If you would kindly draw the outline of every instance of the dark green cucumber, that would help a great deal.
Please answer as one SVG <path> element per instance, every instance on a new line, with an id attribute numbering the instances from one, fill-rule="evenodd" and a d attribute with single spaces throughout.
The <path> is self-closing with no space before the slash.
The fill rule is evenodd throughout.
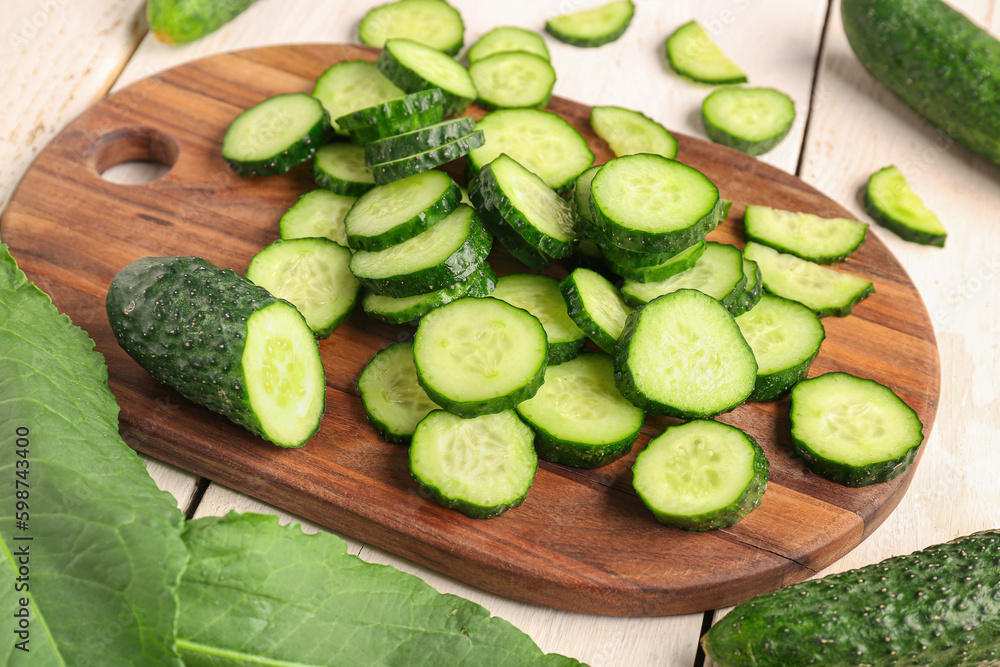
<path id="1" fill-rule="evenodd" d="M 333 120 L 349 112 L 402 96 L 406 94 L 382 74 L 375 63 L 361 60 L 348 60 L 332 65 L 318 77 L 311 95 L 320 100 Z M 340 129 L 334 120 L 332 124 L 337 134 L 346 135 L 346 131 Z"/>
<path id="2" fill-rule="evenodd" d="M 120 270 L 111 283 L 106 300 L 106 313 L 116 338 L 125 351 L 158 381 L 178 390 L 181 394 L 282 447 L 299 447 L 317 431 L 325 408 L 325 378 L 318 345 L 306 321 L 295 307 L 233 272 L 196 257 L 148 257 L 137 260 Z"/>
<path id="3" fill-rule="evenodd" d="M 440 89 L 432 88 L 393 99 L 380 102 L 364 108 L 352 111 L 335 119 L 336 124 L 342 129 L 349 131 L 363 126 L 395 120 L 420 113 L 441 106 L 442 96 Z"/>
<path id="4" fill-rule="evenodd" d="M 543 271 L 551 265 L 551 260 L 536 248 L 526 242 L 500 215 L 484 198 L 481 190 L 474 185 L 469 191 L 469 199 L 486 227 L 491 233 L 514 258 L 526 266 L 537 271 Z"/>
<path id="5" fill-rule="evenodd" d="M 1000 134 L 996 131 L 1000 120 L 1000 42 L 962 14 L 940 0 L 845 0 L 841 5 L 841 17 L 848 42 L 861 63 L 872 76 L 924 118 L 960 143 L 994 163 L 1000 164 Z"/>
<path id="6" fill-rule="evenodd" d="M 741 291 L 732 301 L 728 308 L 731 314 L 735 317 L 742 315 L 756 306 L 764 295 L 763 279 L 759 266 L 756 262 L 743 257 L 743 268 L 746 281 Z"/>
<path id="7" fill-rule="evenodd" d="M 668 257 L 661 261 L 654 260 L 654 264 L 636 264 L 634 260 L 626 263 L 620 263 L 617 258 L 612 258 L 610 253 L 605 253 L 604 257 L 610 269 L 625 279 L 641 283 L 664 281 L 680 273 L 693 268 L 708 246 L 704 240 L 698 242 L 678 252 L 670 253 Z M 620 257 L 628 251 L 620 251 Z M 654 252 L 651 256 L 655 257 L 660 254 Z M 642 256 L 641 252 L 631 254 Z"/>
<path id="8" fill-rule="evenodd" d="M 997 665 L 1000 656 L 1000 529 L 974 533 L 906 555 L 889 558 L 879 563 L 788 586 L 741 603 L 712 628 L 702 640 L 706 654 L 722 667 L 793 667 L 798 665 L 896 667 L 918 666 L 949 667 L 960 665 Z"/>
<path id="9" fill-rule="evenodd" d="M 465 136 L 475 130 L 475 122 L 472 116 L 463 116 L 457 118 L 445 120 L 432 125 L 367 143 L 365 147 L 365 162 L 369 165 L 405 158 L 437 147 Z"/>
<path id="10" fill-rule="evenodd" d="M 351 142 L 362 147 L 371 142 L 427 127 L 441 122 L 444 116 L 444 111 L 442 107 L 436 106 L 412 114 L 358 126 L 347 131 Z"/>
<path id="11" fill-rule="evenodd" d="M 214 32 L 250 7 L 257 0 L 231 0 L 227 2 L 210 2 L 203 0 L 149 0 L 146 5 L 146 15 L 149 28 L 158 41 L 168 44 L 184 44 L 192 42 Z"/>
<path id="12" fill-rule="evenodd" d="M 376 183 L 381 184 L 390 183 L 418 173 L 430 170 L 459 158 L 482 146 L 485 140 L 482 131 L 473 131 L 461 137 L 430 149 L 387 162 L 376 163 L 371 166 Z"/>
<path id="13" fill-rule="evenodd" d="M 926 245 L 944 247 L 947 236 L 945 228 L 935 213 L 929 209 L 913 191 L 902 172 L 895 166 L 888 166 L 871 175 L 864 193 L 864 207 L 876 222 L 905 240 Z"/>

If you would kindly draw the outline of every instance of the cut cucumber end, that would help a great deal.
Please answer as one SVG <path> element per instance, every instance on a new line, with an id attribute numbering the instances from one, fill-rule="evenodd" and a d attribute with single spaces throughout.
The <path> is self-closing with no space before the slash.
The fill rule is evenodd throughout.
<path id="1" fill-rule="evenodd" d="M 616 157 L 640 153 L 658 154 L 668 158 L 675 158 L 678 150 L 678 143 L 675 137 L 659 123 L 637 111 L 615 106 L 593 106 L 590 115 L 590 124 L 595 133 L 607 142 Z"/>
<path id="2" fill-rule="evenodd" d="M 890 166 L 878 171 L 870 177 L 865 191 L 864 202 L 866 210 L 876 222 L 905 240 L 926 245 L 944 247 L 946 241 L 947 233 L 940 220 L 913 191 L 902 173 L 896 166 Z"/>
<path id="3" fill-rule="evenodd" d="M 692 21 L 677 28 L 667 39 L 665 46 L 665 52 L 668 64 L 677 73 L 696 82 L 718 85 L 743 83 L 747 81 L 747 77 L 743 70 L 726 55 L 699 23 Z"/>
<path id="4" fill-rule="evenodd" d="M 634 14 L 634 6 L 631 0 L 612 0 L 612 1 L 593 8 L 563 14 L 548 20 L 545 26 L 546 31 L 558 40 L 574 46 L 593 48 L 615 41 L 625 32 L 631 21 Z"/>

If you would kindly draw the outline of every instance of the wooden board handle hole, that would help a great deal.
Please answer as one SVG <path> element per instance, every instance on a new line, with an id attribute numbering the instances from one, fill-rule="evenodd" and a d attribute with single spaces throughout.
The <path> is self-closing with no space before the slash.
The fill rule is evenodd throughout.
<path id="1" fill-rule="evenodd" d="M 179 150 L 176 140 L 160 131 L 152 128 L 130 128 L 112 132 L 100 138 L 94 147 L 91 157 L 91 166 L 102 179 L 114 183 L 128 185 L 137 185 L 152 182 L 164 176 L 176 162 Z"/>

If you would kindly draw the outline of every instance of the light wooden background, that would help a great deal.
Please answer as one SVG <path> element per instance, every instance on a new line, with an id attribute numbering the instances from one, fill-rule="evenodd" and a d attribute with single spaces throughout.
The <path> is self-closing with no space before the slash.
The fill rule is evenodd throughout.
<path id="1" fill-rule="evenodd" d="M 941 355 L 942 393 L 936 424 L 909 492 L 892 516 L 863 544 L 827 571 L 841 571 L 982 529 L 1000 527 L 1000 313 L 997 306 L 1000 264 L 1000 171 L 952 143 L 873 82 L 853 57 L 840 26 L 839 3 L 816 0 L 636 0 L 636 18 L 622 40 L 598 49 L 577 49 L 547 39 L 558 78 L 554 94 L 590 104 L 616 104 L 638 109 L 679 132 L 704 137 L 697 110 L 708 89 L 681 80 L 666 70 L 660 56 L 664 38 L 677 26 L 695 17 L 748 73 L 752 84 L 775 86 L 793 96 L 799 115 L 791 135 L 763 160 L 804 179 L 866 220 L 857 196 L 869 173 L 889 164 L 898 165 L 927 204 L 939 213 L 950 232 L 946 250 L 905 243 L 880 228 L 872 229 L 899 258 L 919 288 L 933 319 Z M 377 0 L 263 0 L 218 32 L 189 46 L 171 47 L 156 43 L 146 30 L 143 0 L 6 0 L 0 21 L 0 210 L 36 154 L 70 119 L 107 94 L 162 69 L 210 54 L 260 45 L 302 42 L 355 42 L 358 21 Z M 475 589 L 348 538 L 351 550 L 371 562 L 389 563 L 423 577 L 438 589 L 471 598 L 530 634 L 545 651 L 561 652 L 600 667 L 632 665 L 695 665 L 703 615 L 625 619 L 559 612 L 514 602 Z M 491 27 L 504 24 L 541 29 L 547 17 L 598 3 L 591 0 L 507 0 L 502 3 L 453 0 L 465 19 L 467 45 Z M 192 516 L 221 514 L 231 509 L 278 512 L 245 496 L 150 459 L 149 473 Z M 954 0 L 954 5 L 998 35 L 1000 31 L 992 0 Z M 108 175 L 124 181 L 141 178 L 142 169 L 118 167 Z"/>

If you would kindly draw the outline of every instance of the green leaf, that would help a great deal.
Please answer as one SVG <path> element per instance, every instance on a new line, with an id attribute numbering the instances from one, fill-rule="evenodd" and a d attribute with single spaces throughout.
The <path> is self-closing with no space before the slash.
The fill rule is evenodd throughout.
<path id="1" fill-rule="evenodd" d="M 406 667 L 552 665 L 580 665 L 578 661 L 555 654 L 543 654 L 530 638 L 502 619 L 491 617 L 486 609 L 460 597 L 438 593 L 423 580 L 388 566 L 369 564 L 347 553 L 343 541 L 328 533 L 305 535 L 297 525 L 280 527 L 276 516 L 232 513 L 224 517 L 211 517 L 187 523 L 183 536 L 192 557 L 180 586 L 181 614 L 178 629 L 178 645 L 187 666 L 251 664 L 304 667 L 316 665 L 398 665 Z"/>
<path id="2" fill-rule="evenodd" d="M 56 309 L 47 295 L 27 281 L 4 245 L 0 244 L 0 527 L 2 586 L 0 590 L 0 614 L 5 619 L 0 646 L 0 658 L 5 664 L 56 665 L 181 665 L 174 641 L 179 577 L 187 559 L 180 533 L 183 517 L 171 496 L 157 489 L 140 458 L 119 438 L 118 406 L 107 385 L 107 369 L 92 340 Z M 27 609 L 28 653 L 18 649 L 15 615 Z M 19 499 L 28 504 L 26 529 L 18 529 L 14 515 Z M 17 592 L 14 584 L 20 576 L 28 588 Z"/>

